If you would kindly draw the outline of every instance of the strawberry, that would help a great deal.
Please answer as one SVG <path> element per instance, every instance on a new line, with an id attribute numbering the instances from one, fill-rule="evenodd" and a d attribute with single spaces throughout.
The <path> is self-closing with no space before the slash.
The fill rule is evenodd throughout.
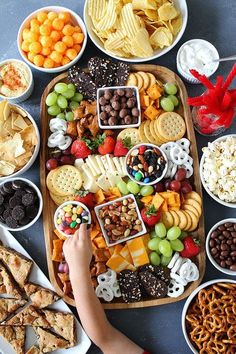
<path id="1" fill-rule="evenodd" d="M 110 154 L 113 153 L 115 146 L 115 139 L 111 136 L 107 136 L 104 134 L 100 135 L 99 135 L 96 140 L 98 147 L 98 152 L 102 155 Z"/>
<path id="2" fill-rule="evenodd" d="M 79 190 L 76 195 L 75 200 L 80 202 L 86 205 L 89 209 L 93 209 L 95 205 L 95 203 L 94 194 L 88 191 L 83 190 Z"/>
<path id="3" fill-rule="evenodd" d="M 71 154 L 75 156 L 75 158 L 83 158 L 83 159 L 87 157 L 88 155 L 92 154 L 92 151 L 90 147 L 89 146 L 88 142 L 83 140 L 77 139 L 72 143 L 71 150 Z"/>
<path id="4" fill-rule="evenodd" d="M 122 140 L 117 140 L 114 151 L 114 156 L 120 157 L 121 156 L 126 156 L 126 155 L 131 147 L 131 139 L 132 138 L 128 137 Z"/>
<path id="5" fill-rule="evenodd" d="M 145 224 L 149 226 L 153 226 L 157 223 L 158 223 L 161 217 L 161 212 L 160 212 L 156 209 L 154 205 L 151 205 L 146 207 L 141 210 L 141 215 L 143 220 Z"/>
<path id="6" fill-rule="evenodd" d="M 181 240 L 183 241 L 184 247 L 183 251 L 180 252 L 181 257 L 187 258 L 191 258 L 199 254 L 200 252 L 200 246 L 199 246 L 197 241 L 192 238 L 191 236 L 188 236 Z"/>

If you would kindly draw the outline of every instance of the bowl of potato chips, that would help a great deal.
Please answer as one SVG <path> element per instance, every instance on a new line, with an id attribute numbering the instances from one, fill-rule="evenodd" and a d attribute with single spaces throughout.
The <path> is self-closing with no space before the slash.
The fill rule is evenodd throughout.
<path id="1" fill-rule="evenodd" d="M 157 58 L 165 54 L 169 51 L 178 43 L 184 32 L 187 24 L 188 12 L 186 0 L 175 0 L 171 1 L 167 0 L 158 1 L 152 0 L 86 0 L 84 8 L 84 19 L 88 33 L 92 41 L 100 50 L 114 58 L 120 60 L 132 62 L 143 62 Z"/>
<path id="2" fill-rule="evenodd" d="M 11 104 L 6 100 L 0 101 L 0 181 L 4 180 L 5 178 L 18 176 L 28 170 L 34 162 L 38 154 L 40 145 L 40 137 L 38 128 L 34 120 L 31 115 L 19 106 Z"/>

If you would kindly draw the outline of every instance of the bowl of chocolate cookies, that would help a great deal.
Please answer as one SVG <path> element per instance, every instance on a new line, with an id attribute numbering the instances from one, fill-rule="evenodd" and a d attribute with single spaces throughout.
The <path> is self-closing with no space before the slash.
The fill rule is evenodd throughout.
<path id="1" fill-rule="evenodd" d="M 17 177 L 19 178 L 15 178 L 4 180 L 0 185 L 0 226 L 1 226 L 11 231 L 21 231 L 26 229 L 32 226 L 38 219 L 42 211 L 43 203 L 41 192 L 38 188 L 34 183 L 27 179 Z"/>

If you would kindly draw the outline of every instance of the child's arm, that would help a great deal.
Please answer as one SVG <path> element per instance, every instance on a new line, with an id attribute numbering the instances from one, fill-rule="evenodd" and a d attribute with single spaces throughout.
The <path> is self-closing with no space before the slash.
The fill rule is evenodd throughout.
<path id="1" fill-rule="evenodd" d="M 67 238 L 67 239 L 64 243 L 63 250 L 66 260 L 69 266 L 69 273 L 77 310 L 83 326 L 88 335 L 95 344 L 102 350 L 104 354 L 116 354 L 122 352 L 132 354 L 142 354 L 143 350 L 124 335 L 113 327 L 108 321 L 100 302 L 97 297 L 92 286 L 89 268 L 92 256 L 92 251 L 90 239 L 86 224 L 82 224 L 79 230 L 72 236 Z"/>

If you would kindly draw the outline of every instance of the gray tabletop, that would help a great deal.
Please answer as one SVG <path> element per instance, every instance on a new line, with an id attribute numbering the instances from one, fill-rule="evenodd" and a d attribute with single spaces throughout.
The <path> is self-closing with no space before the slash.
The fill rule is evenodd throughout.
<path id="1" fill-rule="evenodd" d="M 184 339 L 181 328 L 181 314 L 184 301 L 172 304 L 156 307 L 128 310 L 111 310 L 106 312 L 111 323 L 144 348 L 148 349 L 154 354 L 178 354 L 191 353 Z M 189 16 L 187 28 L 181 40 L 174 49 L 162 57 L 153 61 L 153 63 L 165 66 L 176 72 L 176 66 L 175 62 L 177 51 L 182 43 L 193 38 L 200 38 L 208 40 L 216 46 L 221 56 L 229 56 L 235 54 L 236 44 L 235 30 L 236 4 L 236 0 L 187 0 L 189 12 Z M 55 1 L 49 0 L 0 0 L 0 26 L 1 32 L 0 39 L 0 60 L 11 58 L 20 58 L 17 48 L 16 38 L 18 29 L 21 23 L 28 14 L 41 7 L 55 4 L 70 8 L 82 16 L 84 1 L 78 0 L 59 0 Z M 42 217 L 34 226 L 23 232 L 14 233 L 15 236 L 47 275 L 47 268 Z M 45 87 L 54 76 L 34 71 L 35 88 L 32 96 L 22 105 L 34 118 L 38 124 L 40 120 L 39 111 L 41 96 Z M 235 210 L 222 206 L 213 201 L 204 191 L 204 210 L 206 233 L 218 221 L 224 218 L 236 216 Z M 86 65 L 88 58 L 95 55 L 103 55 L 89 40 L 84 54 L 80 62 L 81 66 Z M 24 176 L 39 185 L 39 160 L 37 160 L 30 170 Z M 218 278 L 227 277 L 214 269 L 207 261 L 204 281 Z M 203 87 L 199 85 L 186 85 L 189 95 L 197 95 L 203 93 Z M 217 74 L 227 75 L 233 62 L 227 62 L 220 65 Z M 201 149 L 211 139 L 196 134 L 199 151 L 201 157 Z M 93 354 L 101 352 L 93 345 L 88 353 Z M 236 133 L 236 123 L 226 133 Z"/>

